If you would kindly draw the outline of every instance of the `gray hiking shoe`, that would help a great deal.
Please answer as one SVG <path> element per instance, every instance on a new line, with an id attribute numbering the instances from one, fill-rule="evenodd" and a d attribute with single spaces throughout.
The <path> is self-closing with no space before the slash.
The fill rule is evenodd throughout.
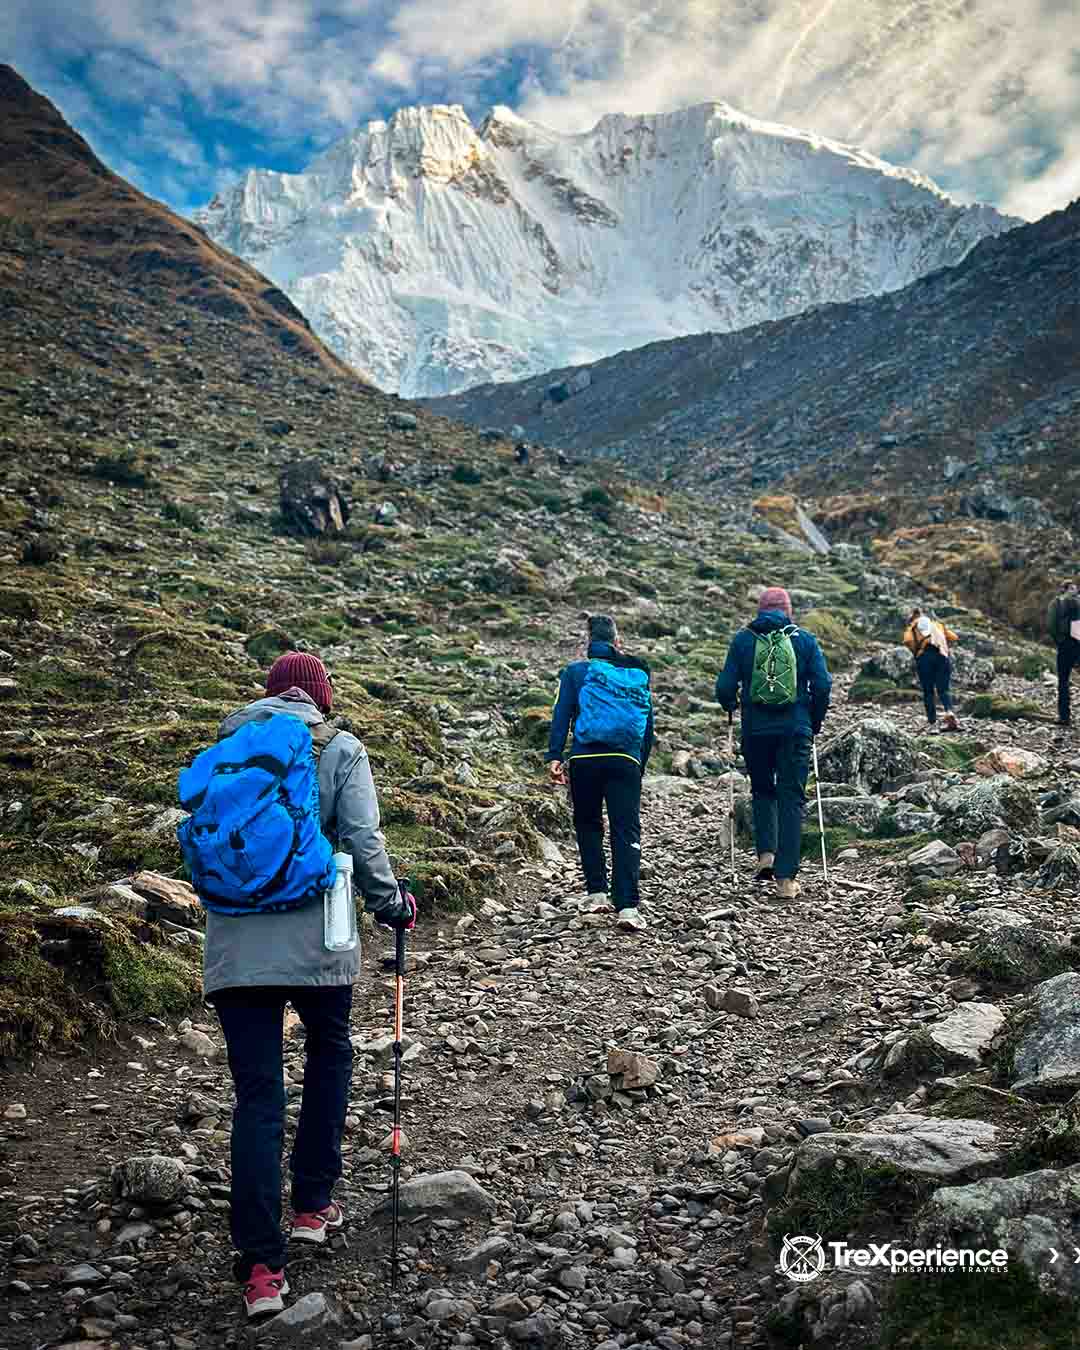
<path id="1" fill-rule="evenodd" d="M 647 921 L 637 906 L 629 906 L 617 911 L 617 928 L 623 931 L 644 931 L 647 927 Z"/>

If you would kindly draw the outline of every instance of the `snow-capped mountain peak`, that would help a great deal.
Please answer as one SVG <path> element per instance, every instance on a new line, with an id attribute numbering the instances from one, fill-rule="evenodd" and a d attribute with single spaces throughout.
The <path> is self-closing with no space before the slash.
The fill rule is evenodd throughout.
<path id="1" fill-rule="evenodd" d="M 719 101 L 658 115 L 608 114 L 582 134 L 555 133 L 498 105 L 475 128 L 461 106 L 408 107 L 358 129 L 321 153 L 301 174 L 254 170 L 195 216 L 212 237 L 258 266 L 291 296 L 327 343 L 385 387 L 409 396 L 442 395 L 485 381 L 518 378 L 546 369 L 589 361 L 658 339 L 713 329 L 732 329 L 833 301 L 899 288 L 925 272 L 959 261 L 977 240 L 1017 223 L 986 206 L 959 206 L 924 176 L 813 133 L 756 120 Z"/>

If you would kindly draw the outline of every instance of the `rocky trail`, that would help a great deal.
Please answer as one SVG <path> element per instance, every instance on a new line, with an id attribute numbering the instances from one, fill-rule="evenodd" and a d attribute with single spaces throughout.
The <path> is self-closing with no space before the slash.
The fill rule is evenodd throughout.
<path id="1" fill-rule="evenodd" d="M 0 286 L 21 299 L 0 329 L 0 701 L 0 1346 L 186 1350 L 301 1336 L 307 1344 L 646 1347 L 901 1346 L 1034 1350 L 1077 1344 L 1071 1252 L 1080 1148 L 1080 958 L 1074 900 L 1080 873 L 1080 746 L 1054 740 L 1049 653 L 995 618 L 882 565 L 863 548 L 822 541 L 791 498 L 711 504 L 655 492 L 592 467 L 514 469 L 509 445 L 401 406 L 233 325 L 0 229 Z M 317 651 L 334 670 L 336 711 L 369 745 L 394 867 L 415 878 L 422 910 L 406 989 L 407 1279 L 388 1297 L 385 1219 L 389 994 L 379 960 L 390 939 L 373 932 L 355 1014 L 357 1062 L 344 1191 L 351 1221 L 336 1251 L 291 1266 L 293 1312 L 256 1330 L 238 1326 L 227 1239 L 229 1081 L 214 1020 L 200 1000 L 201 917 L 180 877 L 175 778 L 228 711 L 256 694 L 269 661 L 290 646 Z M 735 885 L 728 876 L 726 727 L 711 690 L 729 640 L 767 582 L 787 581 L 800 623 L 817 634 L 839 679 L 820 757 L 831 887 L 823 887 L 814 812 L 807 817 L 804 896 L 784 908 L 753 888 L 745 836 Z M 541 759 L 558 668 L 578 651 L 585 612 L 608 609 L 654 670 L 659 744 L 645 784 L 646 934 L 616 934 L 608 912 L 582 912 L 566 802 L 548 786 Z M 904 1278 L 877 1267 L 827 1270 L 801 1285 L 777 1268 L 785 1236 L 1008 1246 L 1007 1273 Z M 927 736 L 907 654 L 893 646 L 913 602 L 932 607 L 955 629 L 961 733 Z M 302 1032 L 289 1031 L 289 1097 L 300 1092 Z M 736 820 L 746 821 L 745 779 L 737 775 Z"/>

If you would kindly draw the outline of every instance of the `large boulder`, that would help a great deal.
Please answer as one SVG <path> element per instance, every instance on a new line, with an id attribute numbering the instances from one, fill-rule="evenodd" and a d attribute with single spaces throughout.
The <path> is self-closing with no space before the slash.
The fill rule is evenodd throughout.
<path id="1" fill-rule="evenodd" d="M 860 794 L 852 795 L 821 797 L 822 813 L 826 826 L 845 826 L 867 834 L 872 834 L 880 821 L 885 809 L 884 801 L 878 797 Z"/>
<path id="2" fill-rule="evenodd" d="M 1054 850 L 1038 873 L 1036 879 L 1036 885 L 1043 889 L 1064 891 L 1075 896 L 1080 889 L 1080 848 L 1073 844 L 1063 843 Z"/>
<path id="3" fill-rule="evenodd" d="M 938 1119 L 916 1114 L 892 1113 L 873 1119 L 857 1132 L 828 1132 L 811 1135 L 798 1149 L 788 1188 L 789 1195 L 814 1182 L 815 1177 L 838 1166 L 872 1168 L 885 1166 L 916 1180 L 939 1184 L 972 1180 L 993 1170 L 999 1161 L 1004 1145 L 994 1124 L 972 1119 Z"/>
<path id="4" fill-rule="evenodd" d="M 281 514 L 286 523 L 294 532 L 306 536 L 318 536 L 343 532 L 349 518 L 349 508 L 343 492 L 330 470 L 316 459 L 306 459 L 289 464 L 282 470 L 279 481 Z"/>
<path id="5" fill-rule="evenodd" d="M 956 959 L 951 966 L 953 973 L 973 976 L 991 983 L 1009 987 L 1022 988 L 1040 980 L 1047 980 L 1070 969 L 1072 962 L 1072 952 L 1022 918 L 1019 922 L 1008 922 L 995 928 L 983 937 L 966 953 Z M 989 911 L 977 911 L 979 917 Z"/>
<path id="6" fill-rule="evenodd" d="M 1040 1170 L 1008 1178 L 992 1177 L 961 1186 L 946 1186 L 935 1191 L 914 1221 L 919 1245 L 974 1249 L 1006 1249 L 1012 1258 L 1020 1261 L 1044 1289 L 1065 1297 L 1080 1298 L 1080 1264 L 1073 1260 L 1072 1246 L 1076 1212 L 1080 1209 L 1080 1164 L 1058 1170 Z"/>
<path id="7" fill-rule="evenodd" d="M 1004 1023 L 1005 1016 L 993 1003 L 965 1002 L 940 1022 L 926 1028 L 926 1034 L 934 1050 L 938 1052 L 946 1065 L 962 1069 L 973 1069 L 980 1065 L 990 1048 L 992 1042 Z"/>
<path id="8" fill-rule="evenodd" d="M 888 718 L 871 718 L 847 729 L 824 749 L 819 756 L 819 770 L 823 778 L 858 785 L 871 794 L 881 791 L 885 784 L 915 770 L 918 758 L 918 748 L 915 739 L 905 733 Z"/>
<path id="9" fill-rule="evenodd" d="M 859 670 L 858 675 L 866 678 L 890 681 L 898 685 L 914 686 L 915 682 L 915 669 L 912 654 L 905 646 L 893 646 L 881 650 L 865 660 Z"/>
<path id="10" fill-rule="evenodd" d="M 953 645 L 950 649 L 953 678 L 956 684 L 969 689 L 984 690 L 991 688 L 995 675 L 995 665 L 992 657 L 978 655 L 965 646 Z"/>
<path id="11" fill-rule="evenodd" d="M 990 830 L 999 827 L 1021 834 L 1035 832 L 1039 824 L 1039 811 L 1037 799 L 1029 789 L 1008 774 L 1000 774 L 972 783 L 957 785 L 946 790 L 938 800 L 937 809 L 945 833 L 956 839 L 977 839 Z"/>
<path id="12" fill-rule="evenodd" d="M 1080 973 L 1069 971 L 1037 985 L 1028 1006 L 1015 1014 L 1018 1029 L 1011 1056 L 1012 1089 L 1034 1100 L 1047 1101 L 1070 1097 L 1080 1089 Z"/>

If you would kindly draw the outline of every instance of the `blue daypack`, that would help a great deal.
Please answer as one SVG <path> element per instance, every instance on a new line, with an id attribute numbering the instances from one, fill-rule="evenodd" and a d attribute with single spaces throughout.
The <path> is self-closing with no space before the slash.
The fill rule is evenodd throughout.
<path id="1" fill-rule="evenodd" d="M 651 704 L 648 672 L 640 668 L 620 666 L 599 658 L 590 658 L 578 699 L 578 710 L 574 726 L 575 739 L 584 744 L 600 744 L 613 747 L 631 754 L 639 754 L 646 730 Z"/>
<path id="2" fill-rule="evenodd" d="M 201 753 L 178 777 L 180 804 L 192 814 L 177 827 L 177 836 L 198 897 L 207 909 L 230 916 L 294 910 L 331 888 L 337 876 L 330 843 L 321 830 L 317 764 L 311 733 L 303 720 L 283 712 L 262 720 L 252 720 Z"/>

